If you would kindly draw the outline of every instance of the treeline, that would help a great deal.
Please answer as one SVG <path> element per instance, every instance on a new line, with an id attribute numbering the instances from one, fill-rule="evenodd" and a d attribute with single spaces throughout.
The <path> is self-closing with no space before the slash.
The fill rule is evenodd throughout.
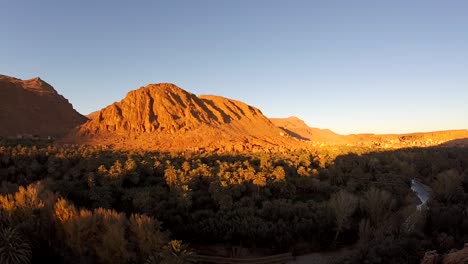
<path id="1" fill-rule="evenodd" d="M 184 153 L 122 152 L 100 147 L 62 148 L 49 145 L 28 146 L 5 144 L 0 149 L 0 178 L 2 182 L 0 206 L 3 233 L 14 233 L 9 236 L 1 235 L 2 242 L 13 236 L 18 239 L 18 246 L 35 264 L 46 258 L 57 263 L 133 263 L 175 261 L 169 257 L 178 256 L 178 261 L 184 261 L 190 253 L 185 247 L 185 243 L 195 246 L 218 244 L 267 250 L 271 253 L 290 251 L 297 253 L 351 246 L 356 249 L 353 254 L 339 261 L 353 263 L 418 263 L 424 251 L 435 249 L 446 251 L 467 241 L 468 227 L 467 213 L 468 173 L 468 149 L 443 148 L 410 149 L 373 153 L 365 149 L 322 149 L 315 151 L 292 151 L 288 153 L 214 154 Z M 433 196 L 427 210 L 416 211 L 417 199 L 410 188 L 412 178 L 417 178 L 433 187 Z"/>

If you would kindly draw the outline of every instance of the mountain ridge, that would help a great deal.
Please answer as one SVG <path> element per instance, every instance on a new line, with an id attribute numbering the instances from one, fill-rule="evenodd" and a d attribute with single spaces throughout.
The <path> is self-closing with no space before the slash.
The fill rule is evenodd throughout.
<path id="1" fill-rule="evenodd" d="M 79 130 L 66 139 L 70 142 L 84 144 L 107 144 L 119 148 L 135 148 L 155 150 L 213 150 L 236 151 L 267 150 L 280 150 L 329 146 L 350 146 L 385 149 L 408 147 L 422 147 L 438 145 L 451 140 L 468 137 L 468 131 L 458 130 L 423 133 L 393 134 L 360 134 L 340 135 L 330 130 L 310 127 L 302 120 L 294 116 L 286 118 L 267 118 L 259 109 L 236 100 L 214 95 L 196 95 L 170 83 L 161 83 L 148 85 L 129 92 L 122 100 L 91 114 L 91 120 L 81 126 Z"/>
<path id="2" fill-rule="evenodd" d="M 283 118 L 267 118 L 260 109 L 237 100 L 215 95 L 196 95 L 170 83 L 150 84 L 128 92 L 123 99 L 85 117 L 74 110 L 72 105 L 49 84 L 38 77 L 26 80 L 0 75 L 0 136 L 12 137 L 21 136 L 55 137 L 60 139 L 58 143 L 101 145 L 111 145 L 117 148 L 156 150 L 196 150 L 249 151 L 264 150 L 271 151 L 328 146 L 352 146 L 374 148 L 424 147 L 437 145 L 448 146 L 464 146 L 468 137 L 468 130 L 454 130 L 397 134 L 360 134 L 340 135 L 328 129 L 321 129 L 308 126 L 304 121 L 294 116 Z"/>

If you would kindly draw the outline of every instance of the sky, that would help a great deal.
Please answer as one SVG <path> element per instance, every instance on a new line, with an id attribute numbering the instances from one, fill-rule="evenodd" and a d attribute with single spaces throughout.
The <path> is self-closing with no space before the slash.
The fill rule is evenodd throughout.
<path id="1" fill-rule="evenodd" d="M 26 79 L 39 76 L 69 100 L 80 113 L 87 114 L 124 98 L 127 92 L 152 83 L 170 82 L 195 94 L 213 94 L 239 100 L 259 108 L 268 117 L 297 116 L 313 127 L 328 128 L 341 134 L 358 133 L 399 133 L 453 129 L 468 129 L 468 1 L 397 0 L 387 1 L 334 1 L 218 0 L 126 1 L 0 0 L 0 74 Z"/>

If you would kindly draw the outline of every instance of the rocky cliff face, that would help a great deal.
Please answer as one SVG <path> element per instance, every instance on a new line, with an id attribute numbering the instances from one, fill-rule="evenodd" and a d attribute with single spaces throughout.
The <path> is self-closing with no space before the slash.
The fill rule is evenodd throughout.
<path id="1" fill-rule="evenodd" d="M 27 80 L 22 80 L 4 75 L 0 75 L 0 136 L 9 137 L 23 136 L 28 137 L 34 136 L 43 137 L 59 137 L 69 132 L 72 128 L 76 127 L 85 122 L 87 118 L 79 114 L 65 98 L 56 92 L 54 88 L 44 81 L 39 78 Z"/>
<path id="2" fill-rule="evenodd" d="M 217 96 L 204 95 L 199 97 L 172 84 L 163 83 L 161 84 L 152 84 L 130 92 L 122 101 L 113 104 L 92 115 L 92 119 L 86 123 L 75 133 L 67 138 L 68 141 L 91 144 L 111 144 L 118 147 L 166 150 L 202 149 L 214 149 L 237 150 L 291 146 L 292 139 L 280 136 L 281 130 L 273 124 L 256 108 L 241 102 Z"/>
<path id="3" fill-rule="evenodd" d="M 216 124 L 217 120 L 215 116 L 209 112 L 207 108 L 201 100 L 194 95 L 183 90 L 172 84 L 161 84 L 157 85 L 152 85 L 129 92 L 124 100 L 115 103 L 94 114 L 93 119 L 82 127 L 81 131 L 92 133 L 108 132 L 127 133 L 136 133 L 167 132 L 171 133 L 183 129 L 192 129 L 202 124 L 211 125 Z"/>

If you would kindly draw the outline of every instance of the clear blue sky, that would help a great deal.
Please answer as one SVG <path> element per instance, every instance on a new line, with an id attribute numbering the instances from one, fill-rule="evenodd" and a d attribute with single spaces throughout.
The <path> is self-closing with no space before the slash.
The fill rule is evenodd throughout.
<path id="1" fill-rule="evenodd" d="M 2 0 L 0 20 L 0 73 L 24 79 L 39 76 L 51 84 L 74 105 L 75 109 L 84 114 L 97 110 L 123 98 L 127 92 L 149 83 L 170 82 L 196 94 L 214 94 L 240 100 L 259 108 L 269 117 L 298 116 L 314 127 L 329 128 L 340 133 L 372 132 L 377 133 L 424 131 L 460 128 L 468 129 L 468 1 L 412 1 L 296 1 L 250 0 L 124 1 Z"/>

